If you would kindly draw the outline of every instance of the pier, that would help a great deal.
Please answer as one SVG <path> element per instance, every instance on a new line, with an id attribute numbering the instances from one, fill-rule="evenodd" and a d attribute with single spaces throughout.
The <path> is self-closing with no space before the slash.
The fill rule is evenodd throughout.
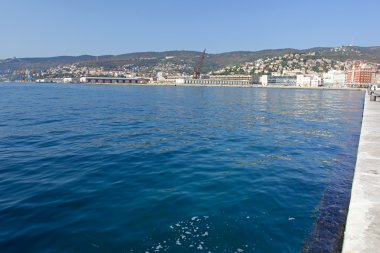
<path id="1" fill-rule="evenodd" d="M 380 102 L 370 101 L 370 97 L 366 95 L 364 108 L 362 125 L 355 171 L 352 188 L 351 197 L 344 238 L 343 247 L 343 253 L 368 253 L 379 252 L 380 246 Z"/>

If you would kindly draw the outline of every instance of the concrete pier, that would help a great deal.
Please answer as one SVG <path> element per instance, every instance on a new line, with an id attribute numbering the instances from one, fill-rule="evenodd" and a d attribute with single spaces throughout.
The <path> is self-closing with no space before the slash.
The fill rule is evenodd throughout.
<path id="1" fill-rule="evenodd" d="M 343 245 L 342 253 L 369 253 L 380 252 L 380 102 L 370 101 L 369 95 L 366 95 L 363 115 L 363 119 L 357 158 L 350 203 Z"/>

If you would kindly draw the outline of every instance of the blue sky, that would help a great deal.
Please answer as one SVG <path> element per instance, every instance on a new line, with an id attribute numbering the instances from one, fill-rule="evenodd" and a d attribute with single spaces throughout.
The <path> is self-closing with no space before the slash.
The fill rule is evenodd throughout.
<path id="1" fill-rule="evenodd" d="M 240 50 L 255 50 L 281 48 L 307 48 L 319 46 L 336 46 L 353 43 L 360 46 L 380 45 L 380 31 L 378 18 L 380 7 L 380 0 L 223 0 L 63 0 L 0 0 L 0 58 L 92 54 L 92 55 L 115 54 L 142 51 L 188 50 L 200 51 L 205 47 L 209 53 L 215 53 Z"/>

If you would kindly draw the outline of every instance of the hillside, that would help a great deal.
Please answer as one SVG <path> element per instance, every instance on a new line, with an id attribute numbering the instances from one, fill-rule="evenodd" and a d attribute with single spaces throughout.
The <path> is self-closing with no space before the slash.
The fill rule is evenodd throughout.
<path id="1" fill-rule="evenodd" d="M 76 56 L 62 56 L 42 58 L 16 58 L 0 60 L 0 73 L 9 73 L 16 70 L 27 69 L 38 71 L 59 66 L 73 64 L 79 64 L 80 66 L 101 67 L 105 69 L 114 69 L 118 67 L 126 65 L 140 67 L 144 67 L 145 71 L 159 70 L 161 65 L 168 64 L 181 66 L 181 70 L 187 73 L 191 72 L 201 53 L 193 51 L 167 51 L 165 52 L 143 52 L 118 55 L 114 55 L 92 56 L 88 55 Z M 227 66 L 240 64 L 249 61 L 253 61 L 260 58 L 280 56 L 289 53 L 314 53 L 318 56 L 328 59 L 343 61 L 346 60 L 354 60 L 358 59 L 373 62 L 380 63 L 380 46 L 372 47 L 345 47 L 333 48 L 329 47 L 323 48 L 313 48 L 302 50 L 288 48 L 286 49 L 279 49 L 255 51 L 240 51 L 215 54 L 207 54 L 205 59 L 204 72 L 213 71 Z"/>

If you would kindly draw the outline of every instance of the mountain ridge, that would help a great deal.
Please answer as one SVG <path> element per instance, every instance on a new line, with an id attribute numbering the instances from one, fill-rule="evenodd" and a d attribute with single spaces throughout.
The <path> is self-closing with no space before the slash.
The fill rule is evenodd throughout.
<path id="1" fill-rule="evenodd" d="M 138 66 L 142 65 L 148 68 L 156 66 L 162 62 L 166 62 L 176 64 L 183 64 L 187 66 L 194 66 L 198 60 L 201 52 L 188 50 L 170 50 L 168 51 L 159 51 L 137 52 L 114 55 L 101 55 L 97 56 L 91 55 L 67 56 L 39 57 L 11 58 L 0 60 L 0 73 L 10 72 L 15 70 L 28 69 L 38 71 L 63 65 L 78 64 L 82 66 L 103 67 L 106 69 L 116 68 L 123 65 L 134 65 Z M 363 60 L 376 63 L 380 63 L 380 46 L 370 46 L 366 47 L 352 46 L 344 46 L 340 47 L 315 47 L 307 49 L 296 49 L 292 48 L 274 49 L 267 49 L 255 51 L 234 51 L 218 53 L 207 53 L 204 68 L 205 71 L 211 71 L 231 65 L 235 65 L 261 58 L 273 57 L 291 53 L 314 53 L 319 56 L 329 59 L 340 60 Z"/>

